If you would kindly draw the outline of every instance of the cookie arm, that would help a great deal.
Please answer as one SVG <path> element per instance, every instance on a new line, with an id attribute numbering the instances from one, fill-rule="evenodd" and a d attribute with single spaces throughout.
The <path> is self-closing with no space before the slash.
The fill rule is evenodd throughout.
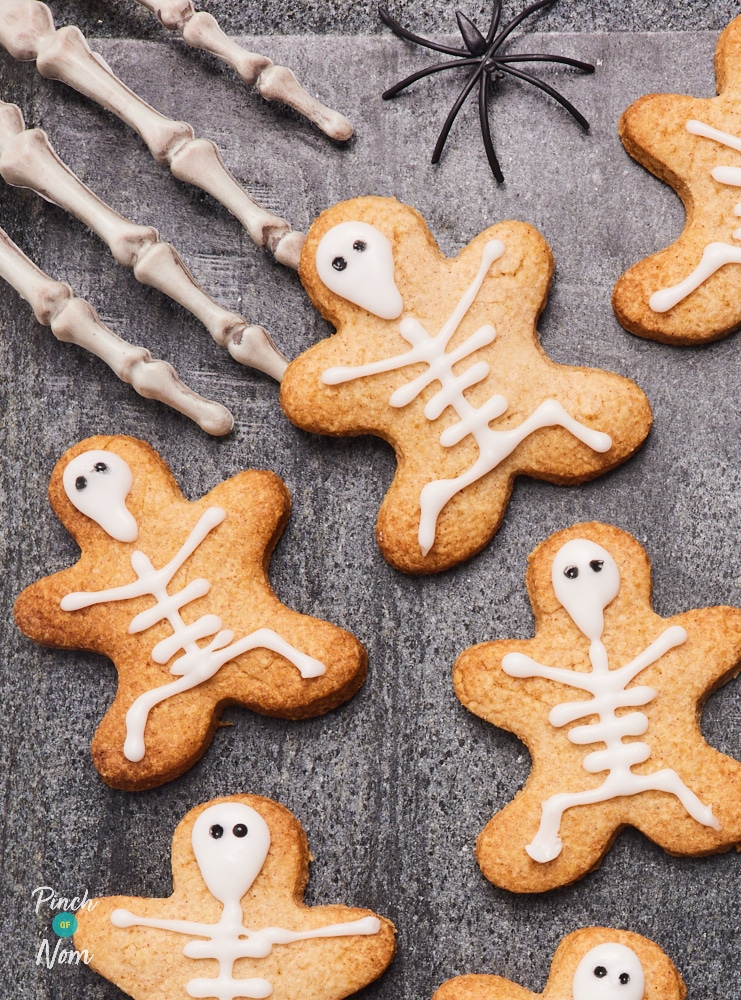
<path id="1" fill-rule="evenodd" d="M 678 659 L 679 670 L 684 668 L 687 672 L 683 679 L 682 690 L 688 697 L 693 697 L 701 704 L 716 690 L 741 671 L 741 609 L 721 606 L 689 611 L 672 619 L 672 624 L 683 627 L 687 633 L 687 657 Z"/>
<path id="2" fill-rule="evenodd" d="M 624 111 L 618 124 L 618 132 L 625 148 L 629 155 L 656 176 L 670 184 L 685 204 L 689 196 L 687 177 L 691 167 L 691 157 L 684 158 L 678 155 L 676 137 L 682 137 L 688 120 L 702 118 L 712 106 L 711 101 L 669 94 L 652 94 L 641 97 Z"/>
<path id="3" fill-rule="evenodd" d="M 735 17 L 723 31 L 719 37 L 715 55 L 715 69 L 718 93 L 730 97 L 741 95 L 741 21 Z"/>
<path id="4" fill-rule="evenodd" d="M 530 693 L 528 681 L 505 672 L 501 663 L 506 656 L 514 654 L 528 658 L 530 652 L 536 660 L 538 653 L 531 648 L 533 642 L 523 641 L 502 640 L 477 645 L 466 650 L 456 660 L 453 671 L 453 682 L 457 697 L 468 710 L 496 726 L 511 731 L 530 746 L 541 724 L 548 725 L 548 706 Z M 534 683 L 543 683 L 535 678 Z"/>

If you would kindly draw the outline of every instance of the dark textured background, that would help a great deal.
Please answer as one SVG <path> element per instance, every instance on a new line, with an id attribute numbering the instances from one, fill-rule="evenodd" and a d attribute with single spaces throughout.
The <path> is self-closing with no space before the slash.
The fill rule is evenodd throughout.
<path id="1" fill-rule="evenodd" d="M 131 3 L 51 3 L 59 25 L 76 21 L 100 38 L 97 47 L 131 86 L 167 113 L 190 120 L 200 134 L 217 139 L 230 166 L 252 192 L 304 230 L 321 208 L 362 192 L 397 196 L 421 209 L 446 252 L 453 253 L 494 220 L 515 217 L 534 223 L 553 246 L 557 264 L 555 286 L 540 326 L 544 347 L 558 361 L 605 367 L 633 377 L 649 395 L 657 422 L 645 448 L 631 463 L 592 484 L 568 489 L 520 480 L 500 533 L 480 557 L 436 579 L 408 579 L 387 568 L 372 540 L 376 510 L 395 467 L 389 449 L 376 439 L 328 440 L 300 433 L 280 415 L 276 384 L 235 364 L 191 317 L 133 279 L 82 226 L 29 193 L 0 187 L 0 224 L 40 265 L 90 299 L 116 331 L 172 361 L 190 384 L 227 404 L 236 414 L 236 429 L 226 440 L 211 440 L 185 419 L 137 396 L 95 359 L 53 339 L 14 292 L 0 288 L 3 548 L 2 663 L 2 858 L 6 931 L 0 957 L 6 994 L 20 1000 L 50 1000 L 69 995 L 111 1000 L 121 993 L 85 968 L 37 968 L 34 957 L 43 936 L 51 937 L 49 911 L 34 915 L 30 890 L 47 883 L 63 894 L 168 894 L 171 831 L 188 808 L 215 795 L 245 790 L 274 797 L 293 809 L 306 828 L 315 859 L 307 900 L 367 905 L 392 918 L 399 928 L 399 955 L 390 970 L 365 998 L 423 1000 L 446 978 L 464 972 L 494 972 L 541 991 L 553 952 L 564 933 L 589 923 L 626 927 L 656 939 L 677 963 L 695 1000 L 734 1000 L 740 995 L 738 861 L 733 855 L 693 860 L 672 859 L 632 830 L 622 834 L 601 868 L 576 886 L 540 897 L 514 897 L 485 882 L 472 856 L 476 836 L 493 812 L 509 800 L 528 774 L 528 754 L 515 738 L 466 713 L 454 697 L 449 674 L 458 651 L 485 638 L 531 635 L 532 619 L 523 581 L 527 554 L 545 536 L 580 519 L 610 520 L 638 536 L 654 561 L 656 610 L 665 615 L 704 605 L 739 602 L 739 337 L 700 349 L 678 349 L 637 340 L 620 329 L 609 306 L 611 287 L 625 266 L 673 239 L 684 218 L 675 195 L 626 157 L 615 133 L 622 108 L 649 90 L 712 94 L 712 57 L 718 29 L 740 10 L 738 3 L 563 3 L 531 25 L 534 31 L 602 32 L 530 39 L 524 43 L 597 61 L 595 77 L 545 71 L 593 122 L 589 136 L 536 91 L 506 86 L 491 118 L 508 183 L 497 189 L 487 170 L 473 107 L 462 115 L 439 168 L 429 166 L 429 153 L 460 82 L 448 73 L 383 106 L 380 91 L 430 58 L 379 30 L 373 3 L 205 3 L 233 33 L 279 33 L 250 43 L 292 66 L 309 86 L 352 118 L 358 137 L 340 149 L 291 112 L 266 103 L 208 58 L 188 50 Z M 99 779 L 88 756 L 91 737 L 114 692 L 114 670 L 101 656 L 39 649 L 16 632 L 11 603 L 22 586 L 75 560 L 76 549 L 47 506 L 46 485 L 56 457 L 80 438 L 100 431 L 139 434 L 161 451 L 191 499 L 246 466 L 269 467 L 284 477 L 295 501 L 290 525 L 273 558 L 272 581 L 285 603 L 349 627 L 369 647 L 371 674 L 354 701 L 321 719 L 289 724 L 233 709 L 204 759 L 184 777 L 160 789 L 136 795 L 110 791 Z M 297 278 L 254 247 L 226 211 L 205 196 L 173 181 L 123 125 L 71 92 L 0 54 L 0 94 L 21 104 L 30 126 L 43 126 L 62 157 L 104 198 L 137 221 L 156 224 L 218 301 L 264 323 L 290 358 L 328 331 L 306 301 Z M 736 682 L 709 700 L 703 732 L 715 747 L 741 758 L 741 689 Z M 417 31 L 453 29 L 451 4 L 422 0 L 394 6 Z M 329 31 L 366 37 L 279 37 Z M 484 3 L 464 7 L 484 24 Z"/>

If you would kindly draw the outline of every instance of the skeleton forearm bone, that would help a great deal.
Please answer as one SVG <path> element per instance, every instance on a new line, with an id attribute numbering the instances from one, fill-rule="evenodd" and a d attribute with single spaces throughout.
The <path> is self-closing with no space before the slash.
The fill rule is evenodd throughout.
<path id="1" fill-rule="evenodd" d="M 186 308 L 204 324 L 215 341 L 226 348 L 237 361 L 265 372 L 280 381 L 288 364 L 262 327 L 252 326 L 240 315 L 223 309 L 199 286 L 173 247 L 160 240 L 156 229 L 130 222 L 105 204 L 71 172 L 55 153 L 45 132 L 38 129 L 26 130 L 22 113 L 17 106 L 0 101 L 0 174 L 8 184 L 29 188 L 77 217 L 106 243 L 119 263 L 132 269 L 138 280 L 159 290 Z"/>
<path id="2" fill-rule="evenodd" d="M 189 46 L 207 51 L 232 67 L 245 82 L 255 87 L 266 100 L 277 100 L 293 108 L 315 124 L 326 134 L 335 140 L 348 140 L 353 134 L 353 126 L 344 116 L 322 104 L 305 91 L 289 68 L 274 65 L 267 57 L 244 50 L 224 33 L 212 15 L 202 11 L 196 12 L 191 0 L 137 0 L 154 14 L 166 28 L 178 31 Z"/>
<path id="3" fill-rule="evenodd" d="M 226 408 L 197 394 L 181 381 L 170 364 L 153 359 L 149 351 L 126 343 L 104 325 L 93 308 L 84 300 L 76 297 L 69 286 L 50 278 L 25 256 L 4 231 L 0 228 L 0 274 L 31 306 L 39 322 L 50 327 L 58 340 L 81 346 L 103 360 L 125 382 L 129 383 L 143 397 L 156 399 L 185 414 L 210 435 L 228 434 L 233 425 L 233 417 Z"/>
<path id="4" fill-rule="evenodd" d="M 215 144 L 207 140 L 194 138 L 194 131 L 188 123 L 172 121 L 147 104 L 116 77 L 102 58 L 91 51 L 80 30 L 72 26 L 55 30 L 52 14 L 48 7 L 37 0 L 0 0 L 0 42 L 14 58 L 25 61 L 34 60 L 42 76 L 63 82 L 116 115 L 139 134 L 158 163 L 167 164 L 175 177 L 203 189 L 227 208 L 241 223 L 258 246 L 269 248 L 279 262 L 296 269 L 304 239 L 303 234 L 293 232 L 287 221 L 266 211 L 243 190 L 223 162 Z"/>

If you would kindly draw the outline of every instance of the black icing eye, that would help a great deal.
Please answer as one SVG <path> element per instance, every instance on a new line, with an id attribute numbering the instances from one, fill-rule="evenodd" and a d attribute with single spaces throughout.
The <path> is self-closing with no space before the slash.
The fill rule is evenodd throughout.
<path id="1" fill-rule="evenodd" d="M 593 971 L 594 976 L 599 979 L 604 978 L 607 974 L 607 969 L 603 966 L 597 966 Z"/>
<path id="2" fill-rule="evenodd" d="M 619 981 L 621 985 L 627 985 L 630 981 L 630 975 L 625 972 L 620 974 Z"/>
<path id="3" fill-rule="evenodd" d="M 564 569 L 564 576 L 571 580 L 575 579 L 579 576 L 579 571 L 578 567 L 574 566 L 569 566 Z"/>
<path id="4" fill-rule="evenodd" d="M 87 486 L 87 481 L 86 477 L 82 476 L 78 476 L 75 481 L 75 486 L 76 490 L 80 491 L 84 490 Z"/>
<path id="5" fill-rule="evenodd" d="M 353 244 L 353 250 L 360 253 L 364 252 L 367 248 L 367 244 L 365 241 L 358 239 Z"/>
<path id="6" fill-rule="evenodd" d="M 595 559 L 589 562 L 590 567 L 595 573 L 599 573 L 602 569 L 605 561 Z"/>
<path id="7" fill-rule="evenodd" d="M 108 465 L 101 461 L 96 463 L 95 463 L 93 471 L 100 473 L 107 473 L 110 471 Z"/>
<path id="8" fill-rule="evenodd" d="M 339 272 L 344 271 L 347 267 L 347 262 L 345 258 L 341 256 L 336 256 L 332 261 L 332 266 L 335 270 Z"/>
<path id="9" fill-rule="evenodd" d="M 246 825 L 241 823 L 234 826 L 232 832 L 234 836 L 238 838 L 242 838 L 246 836 L 248 832 L 248 829 Z"/>
<path id="10" fill-rule="evenodd" d="M 222 826 L 218 824 L 215 824 L 210 827 L 209 832 L 210 836 L 214 839 L 219 839 L 223 836 L 224 830 Z"/>

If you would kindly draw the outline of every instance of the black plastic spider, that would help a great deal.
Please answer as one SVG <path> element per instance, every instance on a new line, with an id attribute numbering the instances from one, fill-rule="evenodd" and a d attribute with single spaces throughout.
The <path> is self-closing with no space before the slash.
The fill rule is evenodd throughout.
<path id="1" fill-rule="evenodd" d="M 527 7 L 498 32 L 501 15 L 501 0 L 494 0 L 492 19 L 486 36 L 460 11 L 456 12 L 457 23 L 466 48 L 462 49 L 446 46 L 414 34 L 406 29 L 383 7 L 379 6 L 379 15 L 387 26 L 398 36 L 430 49 L 458 57 L 415 72 L 383 93 L 382 98 L 387 101 L 418 80 L 440 71 L 461 66 L 475 67 L 453 106 L 436 143 L 431 162 L 438 163 L 453 124 L 463 104 L 477 83 L 479 83 L 479 114 L 483 140 L 491 170 L 499 183 L 503 182 L 504 177 L 493 146 L 488 118 L 489 102 L 494 83 L 506 74 L 531 84 L 544 91 L 559 102 L 587 132 L 590 124 L 573 105 L 552 87 L 526 71 L 514 67 L 513 63 L 530 62 L 552 62 L 565 64 L 588 73 L 594 72 L 595 67 L 591 64 L 563 56 L 540 54 L 517 53 L 509 55 L 498 54 L 502 45 L 520 23 L 536 11 L 552 4 L 557 0 L 538 0 Z"/>

